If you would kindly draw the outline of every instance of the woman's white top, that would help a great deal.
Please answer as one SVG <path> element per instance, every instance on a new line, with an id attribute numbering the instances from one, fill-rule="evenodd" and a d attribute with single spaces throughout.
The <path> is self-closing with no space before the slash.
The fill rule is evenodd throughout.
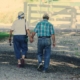
<path id="1" fill-rule="evenodd" d="M 25 27 L 25 23 L 26 25 L 26 29 L 29 29 L 28 23 L 24 21 L 26 20 L 25 19 L 18 19 L 17 21 L 16 19 L 11 27 L 11 30 L 13 30 L 13 35 L 25 35 L 26 34 Z"/>

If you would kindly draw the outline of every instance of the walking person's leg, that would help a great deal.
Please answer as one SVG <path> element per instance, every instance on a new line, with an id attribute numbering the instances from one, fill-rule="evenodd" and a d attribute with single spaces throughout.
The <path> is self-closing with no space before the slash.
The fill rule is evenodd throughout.
<path id="1" fill-rule="evenodd" d="M 27 50 L 28 51 L 26 42 L 23 41 L 21 45 L 22 47 L 22 59 L 25 59 L 25 55 L 27 54 Z"/>
<path id="2" fill-rule="evenodd" d="M 25 61 L 25 55 L 26 55 L 28 50 L 27 41 L 25 41 L 25 36 L 23 36 L 25 35 L 21 36 L 21 43 L 20 41 L 22 52 L 21 63 L 24 68 L 25 63 L 24 59 Z"/>
<path id="3" fill-rule="evenodd" d="M 48 39 L 44 42 L 47 42 L 45 43 L 45 47 L 44 58 L 44 66 L 43 70 L 46 71 L 47 71 L 47 70 L 49 66 L 50 61 L 51 49 L 51 41 L 52 40 Z"/>
<path id="4" fill-rule="evenodd" d="M 44 69 L 42 70 L 47 70 L 49 66 L 50 60 L 51 51 L 51 47 L 49 46 L 48 45 L 45 49 L 44 56 Z"/>
<path id="5" fill-rule="evenodd" d="M 18 36 L 13 36 L 13 40 L 14 50 L 16 58 L 18 61 L 18 65 L 20 68 L 21 64 L 21 60 L 20 62 L 21 56 L 20 48 L 19 41 L 17 39 Z"/>
<path id="6" fill-rule="evenodd" d="M 41 70 L 43 66 L 42 62 L 43 52 L 44 47 L 43 49 L 43 44 L 41 39 L 38 39 L 38 51 L 37 55 L 38 61 L 38 70 Z"/>

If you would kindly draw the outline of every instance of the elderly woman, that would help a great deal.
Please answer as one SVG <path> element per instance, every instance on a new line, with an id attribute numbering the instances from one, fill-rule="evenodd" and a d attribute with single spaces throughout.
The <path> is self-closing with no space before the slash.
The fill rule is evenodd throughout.
<path id="1" fill-rule="evenodd" d="M 13 34 L 13 40 L 14 50 L 16 57 L 18 61 L 18 67 L 24 67 L 24 66 L 25 61 L 24 63 L 25 56 L 26 54 L 28 49 L 26 37 L 26 31 L 29 38 L 31 42 L 31 40 L 32 40 L 30 36 L 31 36 L 28 24 L 27 23 L 24 18 L 24 13 L 23 12 L 19 12 L 18 15 L 18 19 L 14 21 L 13 25 L 11 27 L 10 33 L 9 42 L 11 42 L 12 32 Z M 25 26 L 26 24 L 26 28 Z"/>

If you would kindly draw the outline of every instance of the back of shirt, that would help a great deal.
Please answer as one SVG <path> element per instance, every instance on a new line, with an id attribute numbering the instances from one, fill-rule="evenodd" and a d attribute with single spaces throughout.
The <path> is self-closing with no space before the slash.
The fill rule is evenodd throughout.
<path id="1" fill-rule="evenodd" d="M 13 35 L 25 35 L 26 33 L 25 29 L 25 25 L 26 25 L 26 29 L 29 29 L 28 24 L 29 23 L 25 22 L 25 19 L 19 19 L 15 21 L 14 22 L 12 26 L 11 25 L 11 30 L 13 30 Z"/>
<path id="2" fill-rule="evenodd" d="M 37 24 L 34 30 L 35 34 L 36 32 L 38 37 L 43 36 L 52 36 L 50 35 L 55 34 L 54 31 L 53 25 L 49 22 L 47 20 L 43 20 Z"/>

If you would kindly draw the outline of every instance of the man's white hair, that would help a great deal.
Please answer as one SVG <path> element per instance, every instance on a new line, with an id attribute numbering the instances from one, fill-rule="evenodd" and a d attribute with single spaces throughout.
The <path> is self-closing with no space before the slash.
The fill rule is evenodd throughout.
<path id="1" fill-rule="evenodd" d="M 49 17 L 49 14 L 48 13 L 44 13 L 43 16 L 43 17 L 47 17 L 45 16 Z"/>

